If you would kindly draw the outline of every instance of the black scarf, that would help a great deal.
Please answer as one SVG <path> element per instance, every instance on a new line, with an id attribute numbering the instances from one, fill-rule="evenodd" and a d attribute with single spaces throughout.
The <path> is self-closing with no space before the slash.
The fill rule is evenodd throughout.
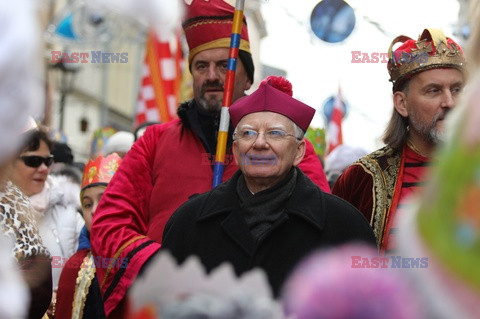
<path id="1" fill-rule="evenodd" d="M 220 112 L 210 112 L 205 110 L 194 101 L 196 100 L 191 100 L 181 104 L 178 109 L 177 113 L 183 124 L 186 128 L 190 128 L 201 141 L 207 152 L 213 155 L 216 153 L 216 148 L 220 117 Z M 232 124 L 229 127 L 229 132 L 227 142 L 227 154 L 231 154 L 232 137 L 233 131 Z"/>
<path id="2" fill-rule="evenodd" d="M 242 213 L 251 232 L 255 240 L 259 241 L 262 237 L 271 227 L 276 220 L 284 213 L 285 205 L 292 193 L 296 184 L 297 172 L 293 167 L 284 179 L 272 187 L 252 195 L 248 188 L 242 174 L 237 182 L 237 193 L 239 197 Z"/>

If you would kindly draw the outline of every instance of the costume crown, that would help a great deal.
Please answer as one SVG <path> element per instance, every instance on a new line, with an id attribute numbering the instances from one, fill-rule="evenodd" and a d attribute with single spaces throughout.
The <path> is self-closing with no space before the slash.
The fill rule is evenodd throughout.
<path id="1" fill-rule="evenodd" d="M 82 192 L 86 188 L 90 186 L 103 185 L 107 185 L 110 181 L 117 170 L 122 160 L 120 156 L 116 153 L 112 153 L 106 157 L 101 156 L 101 155 L 90 161 L 85 165 L 83 175 L 81 187 Z"/>
<path id="2" fill-rule="evenodd" d="M 465 69 L 465 60 L 463 51 L 459 44 L 444 35 L 443 31 L 436 29 L 425 29 L 416 41 L 404 35 L 400 35 L 393 40 L 389 48 L 389 60 L 387 66 L 390 76 L 390 80 L 393 84 L 394 91 L 398 90 L 402 83 L 416 73 L 431 69 L 440 68 L 455 68 L 463 72 Z M 393 46 L 401 41 L 402 45 L 393 52 Z"/>
<path id="3" fill-rule="evenodd" d="M 229 48 L 230 46 L 234 11 L 236 9 L 229 4 L 222 0 L 193 0 L 191 4 L 187 5 L 186 18 L 182 25 L 184 30 L 189 49 L 189 64 L 195 55 L 200 52 L 208 49 L 217 48 Z M 242 25 L 239 49 L 251 53 L 250 49 L 248 33 L 246 21 L 244 16 Z"/>

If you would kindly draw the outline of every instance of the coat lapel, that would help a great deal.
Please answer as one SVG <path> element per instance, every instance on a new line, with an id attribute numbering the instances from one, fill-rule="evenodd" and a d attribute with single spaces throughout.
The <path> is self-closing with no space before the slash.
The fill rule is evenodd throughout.
<path id="1" fill-rule="evenodd" d="M 229 237 L 245 251 L 249 256 L 253 256 L 256 246 L 255 242 L 249 230 L 243 217 L 238 209 L 236 209 L 230 213 L 222 223 L 222 227 Z"/>
<path id="2" fill-rule="evenodd" d="M 210 194 L 211 200 L 207 200 L 197 221 L 201 222 L 220 214 L 226 214 L 225 218 L 221 223 L 222 228 L 232 240 L 242 248 L 249 256 L 253 256 L 258 246 L 249 230 L 238 203 L 238 197 L 236 194 L 236 185 L 241 172 L 237 171 L 231 179 L 215 188 Z M 297 215 L 322 231 L 325 224 L 324 201 L 322 193 L 298 168 L 299 174 L 297 178 L 297 183 L 296 188 L 286 206 L 286 215 L 275 223 L 269 233 L 288 220 L 288 214 Z M 315 207 L 310 206 L 312 202 L 319 204 Z"/>
<path id="3" fill-rule="evenodd" d="M 255 249 L 255 242 L 241 213 L 235 187 L 241 172 L 237 171 L 228 181 L 220 185 L 211 192 L 210 195 L 211 200 L 207 199 L 206 204 L 202 209 L 201 214 L 197 220 L 198 222 L 202 222 L 211 218 L 216 215 L 225 214 L 225 218 L 221 223 L 222 228 L 232 240 L 242 248 L 249 256 L 253 256 Z"/>

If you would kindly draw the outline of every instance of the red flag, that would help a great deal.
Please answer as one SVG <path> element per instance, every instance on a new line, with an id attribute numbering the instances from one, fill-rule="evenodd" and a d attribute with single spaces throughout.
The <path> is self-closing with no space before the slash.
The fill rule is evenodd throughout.
<path id="1" fill-rule="evenodd" d="M 177 117 L 176 112 L 179 100 L 181 72 L 180 65 L 182 58 L 181 48 L 179 36 L 176 36 L 177 46 L 175 54 L 172 54 L 169 40 L 161 40 L 151 31 L 147 40 L 145 61 L 143 67 L 141 85 L 139 91 L 135 122 L 135 127 L 146 121 L 167 122 Z"/>
<path id="2" fill-rule="evenodd" d="M 343 143 L 342 130 L 342 122 L 344 114 L 344 103 L 341 92 L 341 88 L 339 87 L 337 96 L 335 97 L 333 109 L 331 117 L 328 126 L 326 135 L 327 143 L 327 155 L 335 148 Z"/>

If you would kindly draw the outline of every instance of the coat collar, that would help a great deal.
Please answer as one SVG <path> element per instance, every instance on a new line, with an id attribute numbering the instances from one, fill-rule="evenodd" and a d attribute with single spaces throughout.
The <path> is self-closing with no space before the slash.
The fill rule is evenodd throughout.
<path id="1" fill-rule="evenodd" d="M 182 123 L 183 127 L 192 130 L 196 136 L 200 139 L 207 152 L 213 154 L 216 152 L 217 135 L 219 129 L 220 117 L 220 112 L 216 113 L 208 113 L 201 108 L 194 99 L 181 103 L 178 108 L 177 114 Z M 227 153 L 231 155 L 231 149 L 233 130 L 232 125 L 229 125 L 229 132 L 227 142 Z"/>
<path id="2" fill-rule="evenodd" d="M 294 191 L 287 203 L 285 211 L 287 215 L 297 215 L 318 228 L 322 230 L 325 224 L 325 206 L 323 193 L 320 190 L 308 177 L 303 174 L 299 168 L 295 168 L 297 171 L 297 179 Z M 200 213 L 197 221 L 201 221 L 206 220 L 215 215 L 222 214 L 231 213 L 239 208 L 239 201 L 236 189 L 237 181 L 242 174 L 239 169 L 228 181 L 220 185 L 210 192 Z M 316 204 L 313 207 L 312 203 Z"/>

